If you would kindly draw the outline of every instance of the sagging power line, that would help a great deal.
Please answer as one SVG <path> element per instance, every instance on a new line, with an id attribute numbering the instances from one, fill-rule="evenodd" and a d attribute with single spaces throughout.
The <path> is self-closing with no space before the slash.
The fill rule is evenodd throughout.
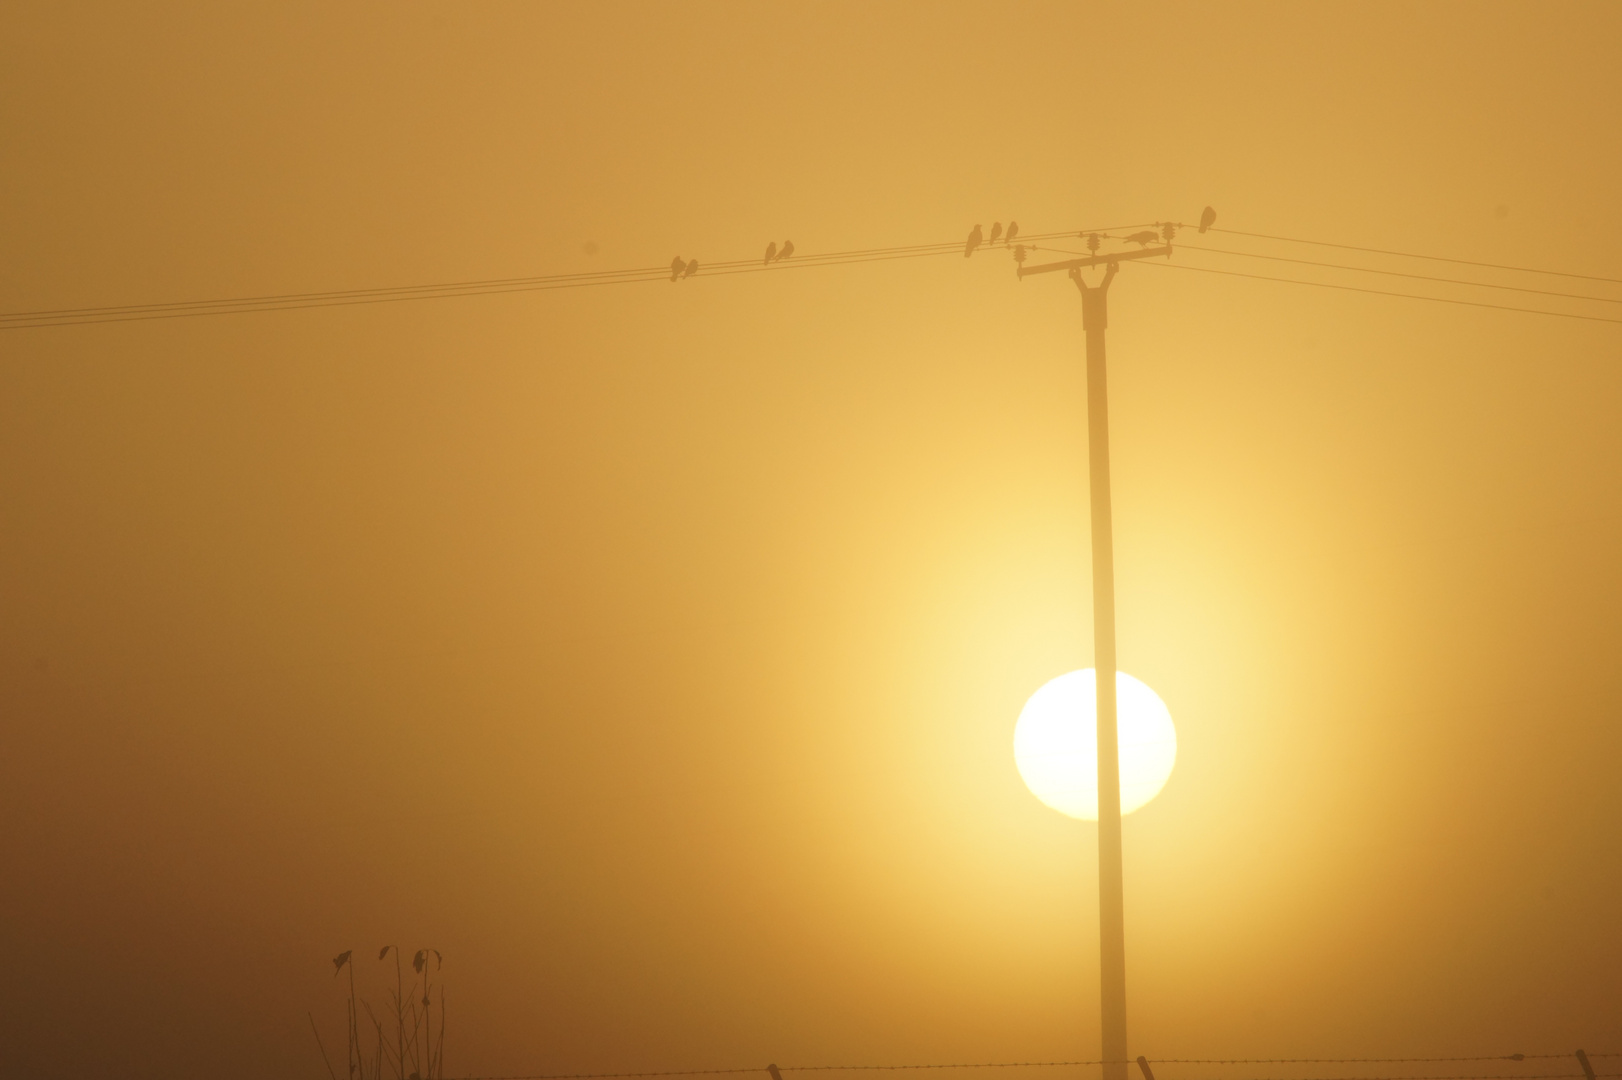
<path id="1" fill-rule="evenodd" d="M 276 294 L 208 300 L 40 310 L 0 314 L 0 330 L 194 317 L 267 311 L 282 311 L 535 291 L 708 277 L 941 256 L 960 252 L 964 245 L 960 241 L 848 250 L 795 256 L 791 240 L 783 244 L 792 262 L 780 250 L 770 262 L 748 259 L 703 263 L 677 256 L 670 265 L 525 277 L 472 280 L 422 285 Z M 1076 230 L 1040 234 L 1032 239 L 1075 238 Z M 1111 226 L 1106 232 L 1135 226 Z"/>
<path id="2" fill-rule="evenodd" d="M 1423 260 L 1512 274 L 1553 276 L 1622 286 L 1622 278 L 1460 259 L 1444 256 L 1216 227 L 1209 207 L 1197 226 L 1158 222 L 1021 234 L 1017 222 L 993 224 L 988 237 L 976 225 L 965 240 L 799 254 L 792 240 L 768 243 L 764 258 L 704 261 L 676 256 L 669 265 L 400 286 L 274 294 L 203 300 L 78 307 L 0 313 L 0 330 L 10 330 L 378 304 L 661 281 L 689 283 L 696 278 L 925 258 L 960 253 L 967 257 L 998 247 L 1013 252 L 1017 261 L 1033 250 L 1078 255 L 1051 242 L 1095 238 L 1145 248 L 1163 237 L 1167 227 L 1266 242 L 1323 247 L 1392 259 Z M 1293 266 L 1498 293 L 1508 292 L 1555 301 L 1610 306 L 1622 304 L 1622 297 L 1574 293 L 1507 282 L 1417 273 L 1402 269 L 1305 259 L 1266 251 L 1247 251 L 1178 242 L 1178 251 L 1206 258 L 1268 261 Z M 1438 296 L 1398 289 L 1383 289 L 1167 261 L 1151 264 L 1318 288 L 1596 322 L 1622 322 L 1606 315 Z"/>
<path id="3" fill-rule="evenodd" d="M 1365 253 L 1441 262 L 1506 271 L 1547 275 L 1618 284 L 1622 284 L 1622 278 L 1600 276 L 1563 271 L 1473 261 L 1447 257 L 1350 245 L 1325 241 L 1304 239 L 1218 228 L 1211 231 L 1258 239 L 1298 244 L 1337 248 Z"/>
<path id="4" fill-rule="evenodd" d="M 1265 281 L 1309 286 L 1329 289 L 1463 306 L 1507 311 L 1606 323 L 1622 324 L 1622 319 L 1477 301 L 1412 294 L 1402 292 L 1255 274 L 1182 264 L 1160 263 L 1154 266 L 1179 270 L 1188 270 Z"/>

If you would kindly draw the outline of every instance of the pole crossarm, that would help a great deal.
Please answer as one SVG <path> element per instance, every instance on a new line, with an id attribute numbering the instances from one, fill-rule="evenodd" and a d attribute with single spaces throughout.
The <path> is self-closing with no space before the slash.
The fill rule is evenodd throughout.
<path id="1" fill-rule="evenodd" d="M 1160 256 L 1170 257 L 1173 248 L 1169 244 L 1160 247 L 1079 258 L 1065 261 L 1018 267 L 1017 274 L 1020 279 L 1028 275 L 1065 270 L 1071 270 L 1100 265 L 1112 265 L 1121 261 Z"/>

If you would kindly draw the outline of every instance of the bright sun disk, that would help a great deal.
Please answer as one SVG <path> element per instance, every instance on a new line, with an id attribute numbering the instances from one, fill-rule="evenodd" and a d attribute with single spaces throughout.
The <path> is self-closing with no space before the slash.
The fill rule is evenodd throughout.
<path id="1" fill-rule="evenodd" d="M 1098 820 L 1095 671 L 1089 667 L 1058 676 L 1042 686 L 1028 700 L 1017 721 L 1014 737 L 1015 760 L 1023 780 L 1041 802 L 1073 818 Z M 1176 759 L 1176 733 L 1168 708 L 1150 687 L 1124 672 L 1117 672 L 1117 702 L 1122 814 L 1133 812 L 1153 799 L 1168 781 Z"/>

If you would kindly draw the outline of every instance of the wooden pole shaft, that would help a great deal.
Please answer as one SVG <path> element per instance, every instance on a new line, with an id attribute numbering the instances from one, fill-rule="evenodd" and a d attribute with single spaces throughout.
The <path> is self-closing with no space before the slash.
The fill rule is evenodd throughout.
<path id="1" fill-rule="evenodd" d="M 1105 334 L 1107 323 L 1107 290 L 1116 270 L 1112 264 L 1099 286 L 1087 287 L 1078 270 L 1071 273 L 1082 292 L 1087 371 L 1090 502 L 1096 690 L 1099 889 L 1103 1080 L 1128 1080 L 1126 1023 L 1123 878 L 1116 679 L 1115 617 Z"/>

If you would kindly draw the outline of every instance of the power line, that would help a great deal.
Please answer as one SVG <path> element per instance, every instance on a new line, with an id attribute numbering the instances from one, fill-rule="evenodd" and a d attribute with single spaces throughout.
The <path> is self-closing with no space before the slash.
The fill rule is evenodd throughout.
<path id="1" fill-rule="evenodd" d="M 1603 297 L 1460 279 L 1455 279 L 1375 268 L 1350 266 L 1250 252 L 1241 252 L 1195 245 L 1183 244 L 1178 247 L 1182 250 L 1283 262 L 1301 265 L 1350 271 L 1442 283 L 1510 291 L 1562 298 L 1622 305 L 1622 298 Z"/>
<path id="2" fill-rule="evenodd" d="M 595 281 L 580 281 L 551 284 L 533 284 L 496 288 L 483 288 L 436 292 L 425 291 L 395 295 L 378 295 L 347 298 L 325 297 L 307 302 L 293 303 L 245 303 L 239 306 L 163 311 L 144 309 L 115 314 L 98 313 L 94 315 L 58 318 L 45 321 L 24 321 L 23 315 L 0 317 L 0 330 L 5 330 L 198 317 L 212 315 L 246 314 L 255 312 L 290 311 L 419 300 L 536 291 L 659 280 L 658 276 Z M 13 317 L 16 321 L 3 321 Z"/>
<path id="3" fill-rule="evenodd" d="M 1336 243 L 1240 231 L 1212 226 L 1210 231 L 1259 239 L 1337 248 L 1368 253 L 1451 263 L 1499 270 L 1550 275 L 1618 284 L 1622 284 L 1622 279 L 1560 271 L 1481 262 L 1383 249 L 1379 249 Z M 1180 223 L 1179 228 L 1194 228 Z"/>
<path id="4" fill-rule="evenodd" d="M 625 269 L 509 278 L 472 280 L 422 285 L 277 294 L 219 299 L 0 313 L 0 330 L 50 327 L 350 306 L 659 281 L 671 278 L 672 267 L 638 267 Z M 701 264 L 687 276 L 704 277 L 886 261 L 954 254 L 965 250 L 961 241 L 795 255 L 790 261 L 738 260 Z M 1227 256 L 1257 258 L 1300 265 L 1602 303 L 1622 303 L 1617 299 L 1269 255 L 1187 245 L 1188 250 Z M 1150 263 L 1180 269 L 1403 298 L 1610 323 L 1622 323 L 1620 319 L 1287 278 L 1175 264 Z M 1529 273 L 1538 273 L 1622 284 L 1619 279 L 1526 268 L 1224 229 L 1213 230 L 1233 235 Z M 1028 248 L 1074 255 L 1081 253 L 1043 246 L 1040 242 L 1145 228 L 1145 224 L 1030 234 L 1017 240 Z"/>
<path id="5" fill-rule="evenodd" d="M 495 286 L 618 277 L 629 275 L 661 275 L 668 273 L 669 267 L 652 267 L 621 270 L 442 283 L 438 284 L 268 295 L 207 300 L 44 310 L 2 314 L 0 319 L 16 319 L 58 316 L 115 314 L 173 309 L 200 308 L 260 303 L 294 302 L 306 300 Z"/>
<path id="6" fill-rule="evenodd" d="M 1157 262 L 1143 264 L 1176 269 L 1191 270 L 1270 281 L 1315 286 L 1404 298 L 1430 301 L 1604 322 L 1622 322 L 1618 319 L 1447 298 L 1410 293 L 1339 285 L 1294 278 L 1284 278 L 1168 263 Z M 1188 245 L 1180 249 L 1213 254 L 1252 257 L 1345 271 L 1381 274 L 1471 287 L 1496 288 L 1578 300 L 1618 303 L 1622 300 L 1532 289 L 1521 289 L 1488 283 L 1411 274 L 1362 267 L 1239 252 Z M 1080 255 L 1081 253 L 1064 249 L 1033 245 L 1033 249 L 1059 254 Z"/>
<path id="7" fill-rule="evenodd" d="M 136 321 L 270 311 L 282 311 L 418 300 L 525 292 L 666 280 L 670 274 L 669 267 L 582 274 L 384 288 L 127 306 L 0 314 L 0 329 L 12 329 Z M 729 273 L 760 272 L 946 254 L 961 250 L 961 243 L 933 250 L 915 250 L 841 258 L 833 256 L 808 256 L 769 266 L 736 262 L 701 267 L 693 276 L 713 276 Z"/>
<path id="8" fill-rule="evenodd" d="M 279 294 L 208 300 L 0 313 L 0 330 L 181 318 L 266 311 L 282 311 L 535 291 L 666 280 L 672 272 L 670 267 L 643 267 L 620 270 L 441 283 L 424 285 Z M 755 259 L 701 263 L 693 276 L 702 277 L 844 265 L 958 253 L 964 251 L 964 241 L 949 242 L 794 255 L 790 260 L 770 263 Z M 1047 240 L 1074 237 L 1087 231 L 1069 230 L 1037 234 L 1019 240 Z M 1112 230 L 1130 229 L 1138 226 L 1117 224 Z"/>
<path id="9" fill-rule="evenodd" d="M 1169 263 L 1145 263 L 1143 264 L 1177 270 L 1192 271 L 1284 283 L 1450 304 L 1615 324 L 1622 324 L 1622 319 L 1618 319 L 1497 304 L 1487 302 L 1437 297 L 1393 291 L 1269 276 Z"/>

